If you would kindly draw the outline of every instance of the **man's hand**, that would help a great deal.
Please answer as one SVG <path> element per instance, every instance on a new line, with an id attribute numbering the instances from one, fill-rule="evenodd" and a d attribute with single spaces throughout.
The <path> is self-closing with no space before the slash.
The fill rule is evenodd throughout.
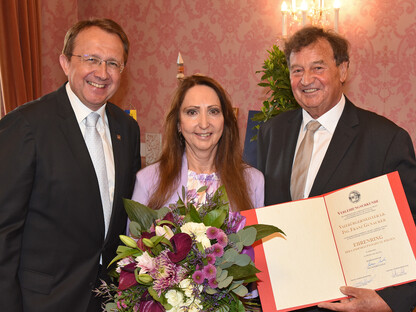
<path id="1" fill-rule="evenodd" d="M 350 287 L 346 286 L 341 286 L 340 291 L 351 298 L 341 300 L 340 302 L 336 302 L 332 303 L 328 302 L 319 303 L 318 307 L 327 309 L 335 311 L 356 312 L 392 312 L 391 308 L 387 304 L 374 290 L 361 288 Z"/>

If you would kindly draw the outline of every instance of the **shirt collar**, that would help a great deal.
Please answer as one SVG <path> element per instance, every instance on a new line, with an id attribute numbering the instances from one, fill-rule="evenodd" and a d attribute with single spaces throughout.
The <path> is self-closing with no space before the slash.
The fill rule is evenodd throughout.
<path id="1" fill-rule="evenodd" d="M 318 118 L 317 121 L 328 131 L 332 134 L 334 133 L 335 129 L 344 109 L 345 105 L 345 97 L 343 93 L 340 100 L 332 109 L 331 109 L 327 112 Z M 302 113 L 303 119 L 302 129 L 305 129 L 306 126 L 309 121 L 314 120 L 304 109 L 302 109 Z"/>
<path id="2" fill-rule="evenodd" d="M 72 90 L 69 83 L 66 84 L 66 89 L 68 96 L 70 102 L 76 117 L 78 123 L 82 123 L 85 118 L 93 111 L 83 104 L 81 101 Z M 99 114 L 101 117 L 98 122 L 100 125 L 101 121 L 100 120 L 107 122 L 105 116 L 105 110 L 106 104 L 104 104 L 96 111 L 95 112 Z"/>

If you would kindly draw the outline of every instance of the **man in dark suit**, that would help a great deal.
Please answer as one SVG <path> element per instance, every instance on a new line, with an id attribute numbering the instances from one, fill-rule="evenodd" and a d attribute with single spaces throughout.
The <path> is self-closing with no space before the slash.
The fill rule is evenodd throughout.
<path id="1" fill-rule="evenodd" d="M 125 232 L 127 217 L 123 207 L 122 198 L 131 198 L 135 176 L 140 167 L 140 132 L 137 123 L 122 110 L 107 101 L 119 87 L 122 72 L 127 60 L 129 44 L 126 34 L 118 24 L 108 18 L 77 22 L 67 33 L 60 62 L 69 82 L 57 90 L 34 101 L 21 106 L 0 120 L 0 311 L 18 312 L 101 311 L 100 302 L 92 292 L 99 284 L 99 280 L 107 277 L 107 266 L 114 256 L 119 242 L 119 235 Z M 103 163 L 104 182 L 98 179 L 99 174 L 84 137 L 87 132 L 87 116 L 99 114 L 97 125 L 93 130 L 102 154 L 98 157 Z"/>
<path id="2" fill-rule="evenodd" d="M 349 61 L 348 42 L 337 34 L 315 27 L 307 27 L 298 31 L 286 42 L 285 51 L 289 68 L 292 89 L 295 97 L 302 109 L 282 113 L 260 127 L 258 138 L 258 165 L 265 177 L 265 205 L 277 204 L 301 198 L 316 196 L 397 170 L 400 176 L 415 220 L 416 217 L 416 163 L 413 145 L 408 133 L 387 119 L 376 114 L 356 107 L 343 94 L 342 87 L 347 77 Z M 352 298 L 334 303 L 322 303 L 318 307 L 339 311 L 410 311 L 416 306 L 416 282 L 400 286 L 387 288 L 377 292 L 369 289 L 349 287 L 343 287 L 341 291 Z M 313 135 L 313 150 L 309 166 L 303 170 L 306 176 L 299 197 L 295 197 L 295 185 L 291 186 L 292 170 L 297 152 L 305 135 L 308 121 L 317 121 L 321 124 Z M 315 307 L 305 310 L 310 311 L 322 311 Z"/>

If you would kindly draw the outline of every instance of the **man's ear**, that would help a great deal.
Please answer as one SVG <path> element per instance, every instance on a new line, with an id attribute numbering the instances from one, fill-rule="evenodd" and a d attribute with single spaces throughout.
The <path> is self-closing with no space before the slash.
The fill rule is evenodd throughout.
<path id="1" fill-rule="evenodd" d="M 66 76 L 68 75 L 69 68 L 70 62 L 67 57 L 63 54 L 62 53 L 59 57 L 59 61 L 62 68 Z"/>
<path id="2" fill-rule="evenodd" d="M 340 81 L 342 84 L 346 81 L 348 73 L 349 62 L 346 61 L 342 63 L 338 66 L 340 73 Z"/>

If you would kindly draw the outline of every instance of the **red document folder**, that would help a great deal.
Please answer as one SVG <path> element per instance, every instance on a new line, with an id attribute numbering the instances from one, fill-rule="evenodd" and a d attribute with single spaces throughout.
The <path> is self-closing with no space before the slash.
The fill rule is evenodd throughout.
<path id="1" fill-rule="evenodd" d="M 375 289 L 416 281 L 416 227 L 398 173 L 395 172 L 372 179 L 320 196 L 303 200 L 265 207 L 242 212 L 247 217 L 247 225 L 260 223 L 275 225 L 284 231 L 286 236 L 279 235 L 267 238 L 254 246 L 256 267 L 260 269 L 258 286 L 263 311 L 289 311 L 315 305 L 323 301 L 334 301 L 345 297 L 338 289 L 344 285 Z"/>

